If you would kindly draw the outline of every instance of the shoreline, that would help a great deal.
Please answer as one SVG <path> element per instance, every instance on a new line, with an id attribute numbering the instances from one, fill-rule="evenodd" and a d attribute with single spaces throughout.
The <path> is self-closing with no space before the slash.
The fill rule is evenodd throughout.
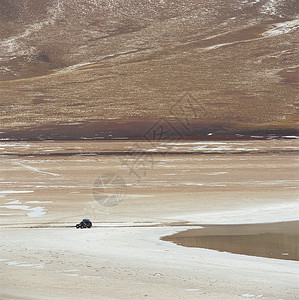
<path id="1" fill-rule="evenodd" d="M 0 248 L 0 268 L 7 274 L 13 271 L 14 277 L 5 276 L 0 295 L 9 295 L 13 298 L 19 298 L 21 294 L 24 298 L 51 299 L 78 299 L 84 297 L 91 299 L 141 299 L 146 295 L 153 299 L 158 299 L 170 297 L 174 299 L 196 299 L 201 298 L 210 300 L 221 299 L 240 300 L 248 295 L 252 295 L 267 299 L 294 299 L 298 293 L 297 282 L 297 270 L 298 262 L 240 255 L 204 249 L 181 247 L 169 242 L 160 241 L 158 237 L 176 232 L 174 228 L 166 227 L 162 228 L 98 228 L 87 230 L 43 228 L 35 229 L 18 229 L 8 228 L 1 230 L 1 234 L 4 239 L 4 247 L 15 245 L 9 254 Z M 22 283 L 16 290 L 15 283 Z"/>
<path id="2" fill-rule="evenodd" d="M 1 153 L 27 154 L 27 156 L 0 156 L 2 168 L 0 202 L 1 209 L 0 222 L 0 274 L 7 274 L 1 280 L 0 298 L 25 299 L 133 299 L 169 299 L 242 300 L 248 297 L 276 300 L 281 299 L 288 300 L 295 299 L 298 294 L 298 261 L 294 261 L 235 254 L 199 248 L 182 247 L 171 242 L 161 241 L 161 237 L 196 228 L 205 224 L 263 223 L 262 227 L 269 226 L 264 222 L 283 221 L 298 218 L 298 204 L 297 155 L 288 153 L 243 154 L 182 155 L 156 156 L 152 166 L 145 155 L 122 156 L 118 155 L 83 155 L 93 151 L 100 152 L 131 151 L 166 150 L 171 146 L 173 151 L 217 151 L 228 152 L 249 150 L 266 152 L 298 149 L 297 141 L 293 140 L 209 142 L 188 142 L 158 143 L 154 147 L 148 142 L 31 142 L 0 143 Z M 127 183 L 126 196 L 114 207 L 103 207 L 102 197 L 98 198 L 92 193 L 95 181 L 108 173 L 119 174 Z M 141 156 L 147 169 L 136 177 L 127 166 L 134 166 Z M 84 218 L 89 218 L 95 226 L 90 229 L 76 229 L 74 225 Z M 113 186 L 99 196 L 108 196 L 115 192 Z M 58 155 L 66 152 L 83 154 L 70 156 Z M 37 156 L 46 152 L 58 154 L 53 156 Z"/>
<path id="3" fill-rule="evenodd" d="M 299 138 L 299 132 L 295 120 L 285 123 L 280 124 L 276 123 L 245 123 L 230 120 L 224 121 L 219 121 L 210 119 L 204 120 L 182 116 L 182 120 L 178 116 L 175 118 L 171 117 L 162 117 L 143 119 L 139 118 L 127 119 L 112 119 L 77 121 L 70 121 L 63 123 L 52 123 L 40 125 L 29 125 L 22 127 L 15 126 L 11 128 L 11 126 L 1 128 L 0 133 L 0 141 L 47 141 L 51 140 L 58 141 L 77 141 L 81 140 L 96 141 L 126 140 L 131 141 L 136 141 L 141 140 L 150 142 L 159 140 L 176 141 L 218 141 L 251 140 L 280 139 Z"/>
<path id="4" fill-rule="evenodd" d="M 228 224 L 209 225 L 211 224 L 202 225 L 202 229 L 190 229 L 166 236 L 160 238 L 164 241 L 169 241 L 181 246 L 215 250 L 222 252 L 229 252 L 235 254 L 241 254 L 250 256 L 261 257 L 299 261 L 299 235 L 298 231 L 299 227 L 299 221 L 285 221 L 287 222 L 263 223 L 239 224 L 232 225 Z"/>

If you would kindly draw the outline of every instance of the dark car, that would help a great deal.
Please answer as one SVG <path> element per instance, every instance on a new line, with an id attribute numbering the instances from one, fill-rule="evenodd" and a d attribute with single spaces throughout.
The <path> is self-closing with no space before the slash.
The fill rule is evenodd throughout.
<path id="1" fill-rule="evenodd" d="M 78 224 L 76 224 L 76 228 L 78 229 L 79 228 L 91 228 L 92 226 L 92 222 L 88 219 L 84 219 Z"/>

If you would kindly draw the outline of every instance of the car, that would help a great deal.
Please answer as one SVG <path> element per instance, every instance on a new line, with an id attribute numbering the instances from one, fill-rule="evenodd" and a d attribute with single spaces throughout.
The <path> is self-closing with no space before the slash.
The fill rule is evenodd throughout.
<path id="1" fill-rule="evenodd" d="M 89 219 L 85 218 L 86 219 L 83 219 L 80 223 L 76 224 L 76 228 L 78 229 L 79 228 L 83 229 L 81 228 L 90 228 L 92 227 L 92 223 Z"/>

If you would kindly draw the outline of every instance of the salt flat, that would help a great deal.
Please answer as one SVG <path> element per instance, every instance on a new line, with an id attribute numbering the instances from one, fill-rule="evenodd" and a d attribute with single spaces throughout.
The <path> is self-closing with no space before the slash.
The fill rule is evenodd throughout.
<path id="1" fill-rule="evenodd" d="M 200 228 L 206 224 L 232 224 L 265 223 L 298 220 L 298 171 L 297 140 L 278 141 L 256 141 L 214 142 L 207 143 L 215 153 L 198 153 L 199 142 L 176 143 L 175 148 L 169 149 L 172 154 L 162 153 L 153 155 L 155 159 L 149 159 L 146 151 L 131 155 L 120 154 L 135 147 L 133 142 L 66 142 L 17 143 L 11 148 L 12 142 L 2 142 L 0 212 L 1 228 L 0 263 L 1 275 L 1 298 L 16 299 L 100 299 L 244 299 L 248 298 L 277 299 L 295 299 L 298 295 L 298 262 L 242 255 L 197 248 L 188 248 L 159 240 L 163 236 L 190 229 Z M 117 188 L 118 181 L 95 189 L 94 185 L 97 178 L 105 179 L 109 173 L 118 175 L 125 180 L 126 190 Z M 94 227 L 89 230 L 78 230 L 73 226 L 86 216 L 94 222 Z M 103 206 L 103 197 L 118 195 L 120 202 L 114 206 Z M 64 155 L 68 151 L 73 152 L 74 148 L 78 151 L 77 155 Z M 140 149 L 146 150 L 147 143 L 139 143 Z M 54 155 L 42 155 L 50 149 Z M 106 155 L 107 149 L 115 154 Z M 236 148 L 244 149 L 235 154 Z M 178 154 L 186 151 L 190 154 Z"/>

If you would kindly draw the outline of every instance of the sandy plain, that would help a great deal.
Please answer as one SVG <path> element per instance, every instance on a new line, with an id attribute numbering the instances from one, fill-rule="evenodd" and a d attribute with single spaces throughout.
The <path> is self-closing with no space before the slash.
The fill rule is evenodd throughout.
<path id="1" fill-rule="evenodd" d="M 268 223 L 294 221 L 298 220 L 298 141 L 293 140 L 188 142 L 167 143 L 161 142 L 151 147 L 153 155 L 148 156 L 148 142 L 36 142 L 1 142 L 1 184 L 0 203 L 1 235 L 0 254 L 1 284 L 0 299 L 240 299 L 255 298 L 268 299 L 296 299 L 298 295 L 298 261 L 286 260 L 243 255 L 198 248 L 190 248 L 177 245 L 169 241 L 162 241 L 161 237 L 191 229 L 198 229 L 213 224 L 243 224 Z M 95 223 L 91 230 L 77 230 L 73 226 L 86 216 Z M 122 181 L 105 181 L 111 173 L 124 179 L 125 189 Z M 99 186 L 97 178 L 102 178 L 103 186 Z M 105 203 L 104 198 L 113 201 Z"/>

